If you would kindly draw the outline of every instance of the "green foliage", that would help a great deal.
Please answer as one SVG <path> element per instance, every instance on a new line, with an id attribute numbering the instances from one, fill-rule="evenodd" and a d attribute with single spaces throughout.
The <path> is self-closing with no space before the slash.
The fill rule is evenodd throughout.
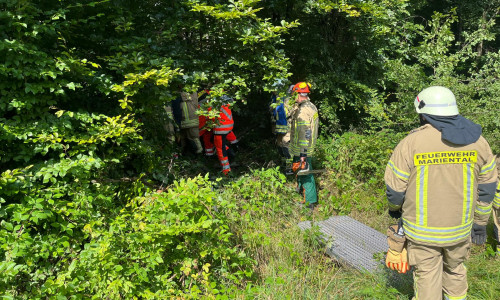
<path id="1" fill-rule="evenodd" d="M 9 294 L 31 298 L 27 295 L 35 296 L 46 281 L 54 278 L 56 273 L 67 266 L 70 262 L 78 257 L 81 245 L 88 237 L 83 231 L 84 225 L 91 222 L 104 222 L 118 203 L 113 201 L 116 186 L 100 184 L 91 178 L 102 168 L 102 160 L 80 154 L 73 159 L 64 159 L 57 162 L 52 160 L 40 165 L 3 172 L 1 177 L 0 204 L 1 227 L 0 232 L 0 255 L 2 259 L 0 265 L 3 275 L 0 281 L 0 289 Z"/>
<path id="2" fill-rule="evenodd" d="M 389 130 L 375 132 L 371 135 L 364 135 L 352 132 L 348 132 L 340 136 L 336 136 L 330 140 L 320 139 L 318 143 L 317 159 L 326 169 L 331 170 L 322 183 L 326 188 L 319 191 L 319 197 L 324 204 L 322 209 L 327 217 L 331 213 L 348 214 L 355 210 L 361 211 L 375 207 L 377 211 L 381 213 L 385 210 L 385 205 L 383 178 L 386 165 L 393 149 L 405 134 Z"/>
<path id="3" fill-rule="evenodd" d="M 435 13 L 427 27 L 418 25 L 411 28 L 413 39 L 401 41 L 404 45 L 401 57 L 388 60 L 387 67 L 387 77 L 389 85 L 394 85 L 397 101 L 392 101 L 388 107 L 388 125 L 409 128 L 416 118 L 412 100 L 423 88 L 433 85 L 441 85 L 449 87 L 455 93 L 460 113 L 483 126 L 483 134 L 490 143 L 494 151 L 498 153 L 500 145 L 498 139 L 500 132 L 498 128 L 499 120 L 497 108 L 499 84 L 497 79 L 499 75 L 498 58 L 500 54 L 497 49 L 483 53 L 483 43 L 494 40 L 495 21 L 494 17 L 480 21 L 470 32 L 461 32 L 462 41 L 458 41 L 455 32 L 451 29 L 457 21 L 456 11 L 452 10 L 449 14 Z"/>
<path id="4" fill-rule="evenodd" d="M 89 231 L 100 232 L 99 237 L 117 249 L 128 245 L 137 235 L 130 229 L 130 236 L 114 237 L 112 233 L 119 226 L 136 226 L 144 218 L 126 220 L 122 216 L 133 208 L 123 208 L 138 196 L 142 196 L 154 183 L 151 178 L 166 184 L 171 182 L 169 161 L 172 153 L 165 131 L 156 123 L 168 119 L 161 108 L 177 95 L 180 84 L 193 89 L 208 83 L 215 84 L 214 95 L 221 95 L 224 88 L 241 100 L 252 85 L 263 80 L 271 82 L 278 76 L 286 76 L 288 63 L 283 52 L 279 50 L 282 35 L 297 24 L 288 21 L 276 26 L 257 16 L 258 9 L 255 1 L 236 1 L 223 5 L 194 1 L 179 1 L 159 6 L 153 1 L 110 1 L 88 2 L 66 0 L 53 2 L 5 1 L 0 4 L 0 138 L 1 142 L 0 213 L 1 217 L 0 240 L 0 269 L 4 274 L 0 280 L 0 290 L 15 297 L 26 298 L 96 294 L 112 297 L 135 293 L 126 278 L 116 275 L 120 266 L 114 259 L 129 259 L 127 249 L 104 262 L 102 269 L 109 270 L 109 282 L 105 273 L 95 274 L 82 283 L 83 270 L 102 263 L 99 252 L 93 252 L 95 245 L 101 245 Z M 221 240 L 221 247 L 205 253 L 198 249 L 185 251 L 202 252 L 208 264 L 198 264 L 179 248 L 168 277 L 176 282 L 173 294 L 215 294 L 221 282 L 239 282 L 245 275 L 247 262 L 236 249 L 224 251 L 227 240 Z M 136 285 L 146 298 L 156 293 L 172 293 L 154 286 L 141 289 L 159 267 L 154 264 Z M 215 230 L 208 222 L 202 223 L 225 239 L 229 237 L 219 229 Z M 198 210 L 189 216 L 201 222 L 204 218 Z M 159 207 L 150 204 L 147 209 L 160 211 L 175 204 Z M 179 269 L 184 265 L 199 269 L 195 272 Z M 175 233 L 183 240 L 186 226 Z M 138 240 L 138 251 L 147 244 Z M 158 219 L 152 219 L 150 224 L 161 223 Z M 188 188 L 182 183 L 180 189 Z"/>
<path id="5" fill-rule="evenodd" d="M 196 298 L 200 295 L 216 295 L 223 291 L 224 285 L 242 284 L 252 273 L 253 261 L 234 243 L 224 212 L 234 208 L 234 204 L 217 196 L 206 178 L 199 177 L 178 182 L 166 192 L 132 199 L 114 218 L 87 218 L 84 222 L 76 218 L 75 213 L 85 214 L 87 210 L 74 204 L 68 207 L 63 215 L 77 224 L 88 223 L 74 233 L 72 223 L 58 222 L 52 230 L 54 235 L 44 235 L 45 243 L 18 238 L 26 236 L 29 229 L 3 222 L 2 236 L 8 235 L 4 245 L 9 247 L 8 256 L 13 259 L 2 263 L 5 274 L 2 281 L 17 280 L 17 291 L 11 291 L 12 295 L 34 297 L 71 296 L 80 298 L 90 294 L 94 299 L 112 298 L 131 298 L 136 297 L 152 299 L 176 296 Z M 66 262 L 37 268 L 36 276 L 31 280 L 40 280 L 39 287 L 35 286 L 22 292 L 19 280 L 20 271 L 30 276 L 30 271 L 40 260 L 39 256 L 58 257 Z M 33 211 L 26 217 L 34 223 L 51 222 L 51 211 Z M 74 238 L 83 236 L 88 240 L 79 254 L 75 253 Z M 27 263 L 20 265 L 10 261 L 23 256 Z M 54 210 L 58 211 L 67 207 L 60 204 Z M 52 275 L 51 268 L 57 268 L 57 273 Z M 16 212 L 22 220 L 25 215 Z"/>
<path id="6" fill-rule="evenodd" d="M 376 132 L 371 135 L 363 135 L 352 132 L 348 132 L 340 136 L 336 136 L 330 140 L 322 139 L 319 144 L 319 155 L 317 159 L 322 162 L 325 167 L 333 170 L 342 181 L 351 181 L 351 183 L 364 182 L 370 183 L 376 185 L 382 183 L 385 167 L 393 149 L 405 134 L 396 132 L 391 130 Z"/>
<path id="7" fill-rule="evenodd" d="M 254 226 L 260 218 L 274 216 L 278 214 L 286 214 L 282 207 L 285 202 L 291 197 L 291 190 L 285 185 L 286 181 L 285 175 L 277 167 L 268 169 L 252 170 L 250 174 L 245 175 L 225 187 L 225 192 L 224 197 L 233 198 L 238 202 L 237 210 L 230 212 L 230 217 L 233 222 L 237 224 L 245 224 L 239 226 Z M 246 232 L 239 232 L 245 238 Z"/>

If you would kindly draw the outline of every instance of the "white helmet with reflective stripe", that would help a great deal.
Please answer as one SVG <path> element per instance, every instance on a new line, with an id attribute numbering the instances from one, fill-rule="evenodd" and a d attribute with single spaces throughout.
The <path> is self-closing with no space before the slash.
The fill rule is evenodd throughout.
<path id="1" fill-rule="evenodd" d="M 417 113 L 422 113 L 431 115 L 442 116 L 451 116 L 458 115 L 459 113 L 455 97 L 453 93 L 448 88 L 440 86 L 434 86 L 427 88 L 420 92 L 415 99 L 414 103 Z"/>

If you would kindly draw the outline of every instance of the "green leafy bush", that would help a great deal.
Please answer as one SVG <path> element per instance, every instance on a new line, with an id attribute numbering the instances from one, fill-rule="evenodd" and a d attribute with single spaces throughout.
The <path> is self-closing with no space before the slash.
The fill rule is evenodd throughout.
<path id="1" fill-rule="evenodd" d="M 271 230 L 266 226 L 273 226 L 277 224 L 266 224 L 266 220 L 283 217 L 295 209 L 293 206 L 287 205 L 293 197 L 294 190 L 287 184 L 285 175 L 277 167 L 266 169 L 255 169 L 233 182 L 224 186 L 222 197 L 228 199 L 232 199 L 235 203 L 235 209 L 226 212 L 231 222 L 231 227 L 233 231 L 242 241 L 246 246 L 250 248 L 251 253 L 255 255 L 256 248 L 268 244 L 272 242 L 272 237 L 261 232 Z"/>
<path id="2" fill-rule="evenodd" d="M 383 182 L 383 177 L 385 168 L 393 149 L 406 133 L 400 133 L 390 130 L 386 130 L 369 134 L 360 134 L 352 132 L 348 132 L 342 135 L 336 135 L 332 140 L 321 139 L 319 143 L 319 147 L 317 160 L 323 164 L 326 168 L 331 169 L 336 173 L 338 178 L 349 181 L 353 183 L 360 182 L 367 182 L 375 184 Z"/>
<path id="3" fill-rule="evenodd" d="M 234 204 L 217 196 L 206 178 L 198 177 L 177 182 L 168 191 L 132 199 L 112 220 L 103 220 L 87 223 L 80 234 L 84 234 L 88 239 L 81 251 L 61 266 L 56 275 L 45 279 L 39 289 L 25 291 L 22 295 L 28 298 L 61 296 L 82 298 L 105 299 L 130 299 L 137 297 L 144 299 L 156 299 L 177 296 L 184 298 L 195 298 L 223 293 L 226 285 L 236 286 L 252 275 L 253 260 L 247 257 L 240 247 L 234 245 L 225 211 L 234 209 Z"/>
<path id="4" fill-rule="evenodd" d="M 322 176 L 322 188 L 319 192 L 320 201 L 324 204 L 324 212 L 349 213 L 354 209 L 361 211 L 369 207 L 375 206 L 378 211 L 382 211 L 385 205 L 384 196 L 384 182 L 383 178 L 386 165 L 394 147 L 405 134 L 388 130 L 384 130 L 370 135 L 348 132 L 342 135 L 337 135 L 331 139 L 319 139 L 316 161 L 329 171 L 327 176 Z"/>

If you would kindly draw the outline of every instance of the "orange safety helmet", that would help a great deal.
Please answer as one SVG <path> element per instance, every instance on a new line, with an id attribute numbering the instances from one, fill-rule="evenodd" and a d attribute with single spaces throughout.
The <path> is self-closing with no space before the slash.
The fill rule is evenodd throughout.
<path id="1" fill-rule="evenodd" d="M 310 93 L 310 90 L 311 84 L 306 82 L 300 82 L 296 84 L 295 84 L 292 90 L 292 92 L 305 93 Z"/>

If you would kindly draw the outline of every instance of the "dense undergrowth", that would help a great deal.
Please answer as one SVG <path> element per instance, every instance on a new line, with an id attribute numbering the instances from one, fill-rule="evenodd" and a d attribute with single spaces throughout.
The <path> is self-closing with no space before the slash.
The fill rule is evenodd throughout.
<path id="1" fill-rule="evenodd" d="M 317 177 L 320 201 L 320 205 L 313 213 L 300 205 L 293 178 L 287 178 L 276 165 L 278 160 L 270 138 L 260 142 L 270 146 L 245 150 L 261 132 L 254 132 L 243 144 L 237 160 L 249 162 L 236 169 L 233 177 L 223 178 L 215 175 L 218 167 L 216 160 L 201 161 L 189 155 L 173 160 L 171 168 L 190 178 L 176 180 L 162 188 L 159 180 L 152 189 L 138 180 L 134 185 L 144 196 L 130 198 L 121 208 L 103 218 L 95 217 L 73 236 L 80 237 L 81 247 L 71 246 L 72 251 L 50 252 L 47 261 L 42 256 L 47 252 L 41 241 L 33 240 L 22 254 L 27 254 L 23 263 L 3 264 L 2 288 L 4 299 L 16 298 L 129 299 L 136 297 L 146 299 L 170 298 L 187 299 L 210 298 L 232 299 L 412 299 L 411 277 L 396 285 L 391 279 L 395 276 L 387 271 L 376 274 L 361 273 L 341 265 L 326 255 L 324 247 L 319 243 L 316 228 L 303 233 L 296 225 L 302 220 L 322 220 L 333 215 L 348 215 L 382 232 L 391 221 L 387 215 L 381 173 L 395 137 L 385 131 L 372 136 L 349 133 L 329 139 L 321 139 L 315 165 L 326 168 L 327 172 Z M 497 299 L 500 295 L 498 288 L 500 261 L 493 256 L 492 245 L 482 247 L 475 246 L 468 264 L 470 288 L 469 299 Z M 1 236 L 12 241 L 7 253 L 18 256 L 23 229 L 2 222 Z M 377 148 L 387 144 L 386 154 L 380 155 Z M 51 256 L 60 258 L 45 266 L 39 262 L 51 262 Z M 205 169 L 213 172 L 205 175 L 195 175 Z M 261 158 L 252 161 L 251 157 Z"/>

